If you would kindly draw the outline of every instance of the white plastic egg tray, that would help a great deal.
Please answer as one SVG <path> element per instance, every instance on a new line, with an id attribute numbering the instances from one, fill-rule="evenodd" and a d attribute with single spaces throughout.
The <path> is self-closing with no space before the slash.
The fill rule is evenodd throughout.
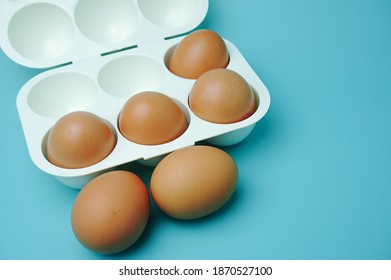
<path id="1" fill-rule="evenodd" d="M 206 140 L 215 145 L 225 146 L 235 144 L 246 138 L 256 124 L 266 113 L 270 104 L 270 98 L 268 90 L 235 46 L 225 39 L 231 60 L 227 68 L 235 71 L 245 78 L 253 89 L 257 100 L 257 110 L 248 118 L 237 123 L 225 124 L 210 123 L 199 118 L 188 107 L 188 96 L 195 80 L 181 78 L 171 73 L 166 66 L 174 47 L 182 40 L 184 36 L 164 40 L 166 34 L 170 36 L 190 30 L 198 25 L 206 14 L 208 2 L 204 0 L 185 1 L 167 0 L 162 1 L 136 0 L 97 1 L 81 0 L 78 1 L 65 1 L 30 3 L 30 1 L 6 1 L 7 14 L 2 6 L 2 13 L 7 15 L 8 28 L 6 34 L 1 34 L 3 48 L 12 59 L 21 64 L 32 67 L 43 67 L 71 62 L 71 64 L 51 69 L 36 76 L 27 82 L 20 91 L 17 98 L 17 105 L 29 152 L 34 163 L 46 173 L 53 175 L 66 185 L 80 189 L 89 181 L 98 175 L 128 162 L 137 161 L 149 165 L 154 165 L 165 155 L 177 149 L 194 144 L 199 141 Z M 70 112 L 79 110 L 89 111 L 103 118 L 109 122 L 117 138 L 116 146 L 108 157 L 94 165 L 77 169 L 67 169 L 58 167 L 50 163 L 46 158 L 45 147 L 48 132 L 60 117 Z M 189 122 L 188 129 L 178 138 L 168 143 L 157 145 L 142 145 L 131 142 L 122 136 L 117 125 L 118 116 L 124 104 L 132 95 L 147 90 L 160 92 L 167 95 L 180 105 Z M 109 18 L 112 13 L 120 13 L 111 19 L 120 21 L 105 28 L 104 23 L 111 23 L 108 19 L 99 20 L 98 15 Z M 87 5 L 95 6 L 97 15 L 91 15 Z M 85 17 L 97 21 L 95 27 L 88 23 Z M 106 53 L 117 48 L 126 48 L 120 52 Z M 66 34 L 56 38 L 58 31 Z M 34 29 L 45 29 L 41 33 Z M 26 28 L 30 30 L 20 35 Z M 137 19 L 128 19 L 129 15 Z"/>

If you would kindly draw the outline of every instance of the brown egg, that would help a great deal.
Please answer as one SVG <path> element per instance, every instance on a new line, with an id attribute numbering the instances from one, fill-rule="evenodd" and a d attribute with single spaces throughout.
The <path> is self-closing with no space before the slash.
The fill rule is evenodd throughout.
<path id="1" fill-rule="evenodd" d="M 119 129 L 122 135 L 129 140 L 138 144 L 151 145 L 162 144 L 174 140 L 184 133 L 188 126 L 187 120 L 183 112 L 177 103 L 176 103 L 169 97 L 159 92 L 147 91 L 136 94 L 129 99 L 123 107 L 118 120 Z"/>
<path id="2" fill-rule="evenodd" d="M 150 188 L 153 200 L 160 210 L 170 216 L 180 219 L 194 219 L 206 216 L 220 209 L 229 199 L 235 190 L 238 178 L 238 170 L 236 165 L 232 158 L 225 152 L 217 148 L 208 146 L 192 146 L 177 150 L 165 157 L 156 167 L 151 177 Z"/>
<path id="3" fill-rule="evenodd" d="M 89 166 L 99 162 L 108 156 L 114 148 L 116 143 L 116 138 L 111 128 L 105 120 L 90 112 L 77 111 L 68 114 L 59 119 L 49 132 L 46 148 L 47 156 L 48 160 L 55 165 L 65 168 L 80 168 Z"/>
<path id="4" fill-rule="evenodd" d="M 195 79 L 205 72 L 212 69 L 219 68 L 226 68 L 229 62 L 229 54 L 224 40 L 216 33 L 210 30 L 199 30 L 193 32 L 185 37 L 175 48 L 169 61 L 168 66 L 169 70 L 176 75 L 184 78 Z"/>
<path id="5" fill-rule="evenodd" d="M 148 190 L 143 182 L 139 177 L 132 173 L 127 171 L 111 171 L 97 177 L 91 181 L 81 190 L 76 199 L 73 206 L 71 216 L 71 223 L 73 231 L 79 242 L 89 249 L 98 253 L 107 254 L 112 254 L 125 250 L 135 243 L 141 235 L 145 228 L 149 217 L 150 208 Z"/>
<path id="6" fill-rule="evenodd" d="M 192 111 L 200 118 L 210 122 L 224 124 L 237 122 L 245 119 L 252 115 L 256 109 L 256 102 L 253 92 L 251 88 L 244 78 L 234 71 L 226 69 L 214 69 L 205 73 L 198 78 L 194 84 L 189 95 L 189 105 Z"/>

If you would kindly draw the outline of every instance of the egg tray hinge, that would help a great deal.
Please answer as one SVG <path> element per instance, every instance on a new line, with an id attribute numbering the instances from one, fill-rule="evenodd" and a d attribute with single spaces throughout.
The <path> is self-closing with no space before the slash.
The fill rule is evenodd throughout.
<path id="1" fill-rule="evenodd" d="M 121 52 L 137 48 L 139 46 L 137 45 L 131 45 L 133 46 L 129 46 L 124 48 L 119 49 L 106 52 L 102 53 L 101 54 L 102 57 L 105 56 Z"/>

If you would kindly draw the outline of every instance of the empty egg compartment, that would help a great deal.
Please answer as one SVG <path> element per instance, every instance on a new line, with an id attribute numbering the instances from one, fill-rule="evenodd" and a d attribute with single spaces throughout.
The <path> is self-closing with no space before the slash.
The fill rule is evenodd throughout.
<path id="1" fill-rule="evenodd" d="M 21 1 L 5 0 L 0 2 L 0 25 L 7 27 L 0 29 L 0 43 L 5 53 L 12 59 L 20 64 L 36 68 L 43 68 L 50 67 L 124 48 L 158 40 L 187 32 L 197 26 L 205 17 L 208 7 L 208 0 L 190 0 L 186 1 L 172 0 L 153 1 L 149 0 L 116 0 L 110 1 L 78 0 L 74 1 L 58 0 L 36 1 Z"/>

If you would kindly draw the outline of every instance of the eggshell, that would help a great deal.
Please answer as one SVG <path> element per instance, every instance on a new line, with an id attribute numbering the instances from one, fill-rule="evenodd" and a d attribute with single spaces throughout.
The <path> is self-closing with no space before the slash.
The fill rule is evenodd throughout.
<path id="1" fill-rule="evenodd" d="M 205 72 L 212 69 L 219 68 L 226 68 L 229 62 L 229 54 L 225 42 L 216 32 L 209 30 L 197 30 L 188 35 L 176 46 L 168 63 L 168 67 L 171 72 L 181 77 L 191 79 L 195 79 Z"/>
<path id="2" fill-rule="evenodd" d="M 189 95 L 189 105 L 192 111 L 200 118 L 210 122 L 223 124 L 226 123 L 234 123 L 245 119 L 252 115 L 256 109 L 256 101 L 252 89 L 245 79 L 237 73 L 228 69 L 213 69 L 201 75 L 194 84 Z"/>
<path id="3" fill-rule="evenodd" d="M 182 110 L 170 97 L 158 92 L 147 91 L 136 94 L 129 99 L 124 106 L 119 116 L 118 124 L 121 134 L 128 140 L 139 144 L 150 145 L 162 144 L 174 140 L 184 133 L 188 126 L 187 120 Z"/>
<path id="4" fill-rule="evenodd" d="M 49 132 L 46 147 L 47 158 L 52 163 L 57 166 L 65 168 L 80 168 L 92 165 L 102 160 L 108 156 L 114 148 L 116 143 L 116 137 L 113 131 L 106 121 L 92 113 L 84 111 L 76 111 L 66 115 L 59 119 Z"/>
<path id="5" fill-rule="evenodd" d="M 136 242 L 144 230 L 149 217 L 149 195 L 146 186 L 140 178 L 131 172 L 125 171 L 111 171 L 97 177 L 91 181 L 81 190 L 76 199 L 72 208 L 71 221 L 73 231 L 78 240 L 87 248 L 98 253 L 107 254 L 117 253 L 126 249 Z"/>
<path id="6" fill-rule="evenodd" d="M 172 217 L 179 219 L 197 219 L 208 215 L 220 209 L 229 199 L 235 191 L 238 178 L 238 169 L 233 159 L 225 152 L 217 148 L 208 146 L 192 146 L 177 150 L 166 156 L 156 167 L 151 177 L 150 185 L 150 189 L 153 200 L 160 210 Z"/>

